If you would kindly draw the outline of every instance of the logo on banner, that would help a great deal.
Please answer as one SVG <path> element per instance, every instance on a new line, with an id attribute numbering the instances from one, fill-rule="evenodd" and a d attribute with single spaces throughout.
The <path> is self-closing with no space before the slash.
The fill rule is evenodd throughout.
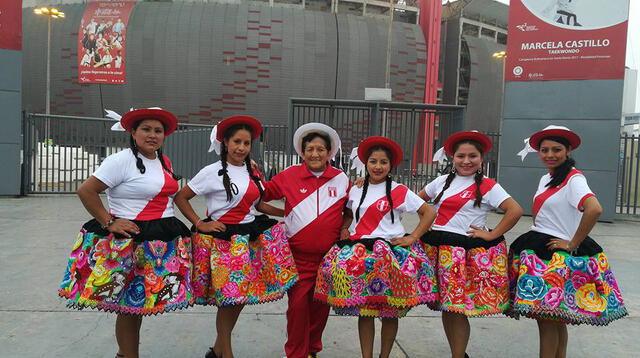
<path id="1" fill-rule="evenodd" d="M 376 208 L 381 212 L 382 212 L 388 209 L 389 205 L 388 201 L 387 201 L 384 199 L 380 199 L 376 204 Z"/>
<path id="2" fill-rule="evenodd" d="M 460 197 L 464 199 L 468 199 L 472 197 L 473 196 L 473 192 L 469 190 L 464 190 L 460 195 Z"/>
<path id="3" fill-rule="evenodd" d="M 518 25 L 516 25 L 516 29 L 517 27 L 520 31 L 527 32 L 532 31 L 536 31 L 538 30 L 537 26 L 533 25 L 528 25 L 525 21 L 525 23 Z"/>
<path id="4" fill-rule="evenodd" d="M 329 197 L 337 197 L 337 188 L 335 187 L 328 187 L 328 191 Z"/>
<path id="5" fill-rule="evenodd" d="M 513 69 L 513 74 L 517 76 L 518 76 L 522 75 L 523 71 L 523 68 L 520 66 L 515 66 Z"/>

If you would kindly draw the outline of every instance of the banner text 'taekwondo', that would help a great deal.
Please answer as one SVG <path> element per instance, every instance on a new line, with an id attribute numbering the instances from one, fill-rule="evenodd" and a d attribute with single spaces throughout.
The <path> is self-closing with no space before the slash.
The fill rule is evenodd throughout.
<path id="1" fill-rule="evenodd" d="M 593 79 L 623 79 L 624 71 L 629 4 L 627 0 L 511 0 L 509 12 L 508 38 L 505 80 L 510 81 L 580 80 Z"/>

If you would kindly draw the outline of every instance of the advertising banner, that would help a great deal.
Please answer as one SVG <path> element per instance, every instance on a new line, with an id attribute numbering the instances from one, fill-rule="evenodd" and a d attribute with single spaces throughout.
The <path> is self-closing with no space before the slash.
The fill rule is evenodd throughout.
<path id="1" fill-rule="evenodd" d="M 22 0 L 2 0 L 0 3 L 0 49 L 21 50 L 22 26 Z"/>
<path id="2" fill-rule="evenodd" d="M 130 14 L 135 4 L 134 2 L 107 1 L 89 2 L 82 17 L 78 34 L 78 83 L 126 84 L 126 57 L 127 25 Z"/>
<path id="3" fill-rule="evenodd" d="M 623 79 L 624 73 L 629 1 L 624 0 L 510 0 L 507 54 L 505 69 L 505 81 L 583 80 L 590 79 Z"/>

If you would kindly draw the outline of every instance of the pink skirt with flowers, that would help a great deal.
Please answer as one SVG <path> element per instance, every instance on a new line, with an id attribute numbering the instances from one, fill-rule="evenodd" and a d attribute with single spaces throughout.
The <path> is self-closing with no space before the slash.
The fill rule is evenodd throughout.
<path id="1" fill-rule="evenodd" d="M 267 221 L 258 218 L 256 223 L 241 225 L 227 225 L 227 233 L 193 233 L 194 256 L 193 285 L 196 304 L 223 306 L 266 303 L 280 299 L 298 281 L 298 273 L 284 232 L 283 223 L 273 225 L 276 221 Z"/>
<path id="2" fill-rule="evenodd" d="M 509 297 L 507 267 L 507 248 L 503 237 L 490 242 L 479 239 L 473 239 L 466 236 L 444 231 L 430 231 L 422 237 L 423 245 L 428 257 L 436 262 L 437 282 L 439 293 L 439 301 L 428 305 L 431 309 L 458 313 L 468 316 L 479 316 L 503 313 L 509 305 Z"/>
<path id="3" fill-rule="evenodd" d="M 122 314 L 146 315 L 155 314 L 187 307 L 195 303 L 190 283 L 191 269 L 191 242 L 188 228 L 177 219 L 173 217 L 147 221 L 134 221 L 141 229 L 141 234 L 132 239 L 120 238 L 102 229 L 95 219 L 88 222 L 82 228 L 72 249 L 61 285 L 58 291 L 59 295 L 67 299 L 67 307 L 79 309 L 90 308 Z"/>
<path id="4" fill-rule="evenodd" d="M 335 312 L 342 315 L 369 316 L 387 318 L 404 317 L 411 307 L 437 300 L 437 290 L 435 284 L 435 273 L 431 262 L 417 241 L 409 248 L 391 245 L 383 239 L 362 239 L 360 240 L 342 240 L 330 249 L 319 268 L 314 296 L 318 300 L 325 302 L 334 308 Z"/>

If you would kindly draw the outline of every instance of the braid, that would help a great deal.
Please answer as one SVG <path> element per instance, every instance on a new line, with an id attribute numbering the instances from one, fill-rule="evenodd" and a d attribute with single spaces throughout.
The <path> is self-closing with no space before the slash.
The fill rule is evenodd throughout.
<path id="1" fill-rule="evenodd" d="M 475 196 L 476 196 L 475 201 L 473 206 L 479 208 L 481 205 L 483 196 L 481 192 L 481 186 L 483 179 L 484 176 L 482 168 L 479 169 L 474 176 L 474 180 L 476 185 L 476 189 Z"/>
<path id="2" fill-rule="evenodd" d="M 263 195 L 263 189 L 259 177 L 255 175 L 252 167 L 251 162 L 250 155 L 245 156 L 245 162 L 247 170 L 249 173 L 250 178 L 252 179 L 258 188 L 260 193 L 260 197 L 264 196 Z"/>
<path id="3" fill-rule="evenodd" d="M 551 176 L 551 181 L 545 186 L 552 188 L 556 187 L 563 183 L 569 173 L 576 163 L 573 158 L 567 158 L 561 165 L 554 169 L 553 173 Z"/>
<path id="4" fill-rule="evenodd" d="M 169 172 L 174 180 L 178 181 L 182 179 L 182 176 L 175 174 L 166 164 L 164 160 L 164 157 L 163 152 L 161 147 L 157 151 L 157 155 L 159 160 L 161 164 L 164 169 L 165 170 Z"/>
<path id="5" fill-rule="evenodd" d="M 443 194 L 449 187 L 456 175 L 456 174 L 455 170 L 452 170 L 449 175 L 448 175 L 443 188 L 433 201 L 434 204 L 438 203 L 441 198 Z"/>
<path id="6" fill-rule="evenodd" d="M 139 170 L 142 175 L 146 172 L 146 168 L 142 160 L 138 155 L 138 150 L 134 140 L 133 136 L 130 136 L 130 149 L 132 150 L 133 154 L 136 159 L 136 166 Z"/>
<path id="7" fill-rule="evenodd" d="M 392 223 L 394 223 L 394 219 L 393 202 L 391 194 L 392 177 L 389 174 L 386 179 L 386 195 L 387 199 L 389 202 L 390 206 L 390 210 Z"/>
<path id="8" fill-rule="evenodd" d="M 223 176 L 223 183 L 227 197 L 227 201 L 231 201 L 233 196 L 231 186 L 231 182 L 228 174 L 226 157 L 228 152 L 226 146 L 223 141 L 221 144 L 221 152 L 220 157 L 222 168 L 217 174 Z"/>
<path id="9" fill-rule="evenodd" d="M 364 200 L 367 193 L 368 188 L 369 184 L 369 180 L 370 176 L 368 172 L 367 173 L 365 176 L 365 181 L 363 187 L 362 195 L 358 206 L 356 210 L 356 222 L 358 222 L 360 217 L 359 212 L 360 208 L 363 203 Z"/>

